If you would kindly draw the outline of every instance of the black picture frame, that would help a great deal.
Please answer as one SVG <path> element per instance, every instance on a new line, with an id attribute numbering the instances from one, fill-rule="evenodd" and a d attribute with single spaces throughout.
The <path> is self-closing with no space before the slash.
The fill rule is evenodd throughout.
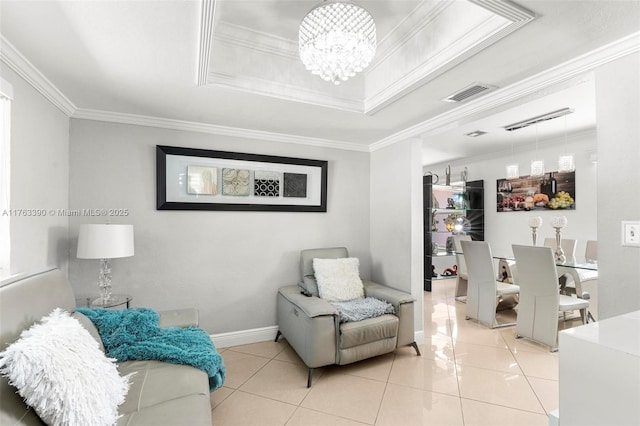
<path id="1" fill-rule="evenodd" d="M 256 211 L 289 212 L 327 212 L 327 185 L 328 161 L 224 151 L 156 145 L 156 210 Z M 237 193 L 225 194 L 222 190 L 218 191 L 218 181 L 221 187 L 227 183 L 227 171 L 243 171 L 242 194 Z M 258 191 L 258 181 L 265 181 L 255 178 L 256 173 L 283 176 L 280 180 L 267 181 L 276 183 L 275 189 L 271 186 L 268 192 Z M 214 184 L 208 184 L 206 192 L 201 192 L 202 185 L 197 187 L 191 183 L 202 170 L 207 170 L 209 179 L 213 176 Z M 287 175 L 292 183 L 287 186 L 287 197 L 284 196 Z M 188 169 L 192 164 L 194 168 L 193 174 Z"/>

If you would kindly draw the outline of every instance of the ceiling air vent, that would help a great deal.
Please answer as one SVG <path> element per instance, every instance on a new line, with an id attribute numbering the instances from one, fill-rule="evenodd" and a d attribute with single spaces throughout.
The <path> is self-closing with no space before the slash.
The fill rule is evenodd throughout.
<path id="1" fill-rule="evenodd" d="M 496 88 L 496 86 L 489 85 L 481 83 L 473 83 L 473 84 L 443 99 L 443 101 L 448 102 L 461 102 L 469 99 Z"/>
<path id="2" fill-rule="evenodd" d="M 503 127 L 508 131 L 512 131 L 526 127 L 545 121 L 553 119 L 567 115 L 572 113 L 575 111 L 572 109 L 567 107 L 559 110 L 554 111 L 534 117 L 511 124 Z"/>

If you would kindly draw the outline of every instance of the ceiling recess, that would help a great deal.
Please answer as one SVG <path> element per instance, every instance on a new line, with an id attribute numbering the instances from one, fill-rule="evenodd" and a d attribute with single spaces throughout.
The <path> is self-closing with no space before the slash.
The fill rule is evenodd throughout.
<path id="1" fill-rule="evenodd" d="M 573 113 L 575 110 L 567 107 L 562 109 L 558 110 L 534 117 L 511 124 L 503 127 L 508 131 L 512 131 L 516 130 L 536 124 L 541 122 L 546 121 L 567 115 Z"/>
<path id="2" fill-rule="evenodd" d="M 447 102 L 461 102 L 477 96 L 488 91 L 494 90 L 497 87 L 490 85 L 476 82 L 441 100 Z"/>

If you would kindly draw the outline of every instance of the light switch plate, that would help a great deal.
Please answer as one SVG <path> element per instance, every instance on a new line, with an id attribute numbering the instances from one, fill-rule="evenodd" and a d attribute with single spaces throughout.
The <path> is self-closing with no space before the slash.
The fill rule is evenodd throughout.
<path id="1" fill-rule="evenodd" d="M 622 245 L 625 246 L 640 247 L 640 221 L 622 221 Z"/>

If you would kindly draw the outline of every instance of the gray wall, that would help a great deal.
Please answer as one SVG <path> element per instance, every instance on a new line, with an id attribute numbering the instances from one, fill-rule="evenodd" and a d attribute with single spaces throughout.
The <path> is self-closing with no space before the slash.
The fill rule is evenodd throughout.
<path id="1" fill-rule="evenodd" d="M 412 294 L 417 300 L 415 310 L 416 314 L 414 328 L 418 335 L 417 340 L 421 343 L 420 335 L 423 329 L 423 258 L 422 211 L 421 144 L 419 140 L 411 139 L 374 151 L 371 155 L 371 253 L 373 261 L 372 275 L 374 280 Z"/>
<path id="2" fill-rule="evenodd" d="M 75 259 L 79 223 L 132 223 L 135 231 L 135 257 L 112 260 L 114 292 L 129 293 L 134 296 L 134 305 L 163 309 L 194 307 L 199 309 L 202 327 L 212 334 L 253 329 L 276 325 L 275 308 L 277 287 L 296 283 L 299 278 L 299 249 L 345 245 L 353 256 L 361 258 L 361 276 L 369 279 L 371 266 L 369 251 L 369 154 L 365 153 L 290 144 L 255 141 L 191 132 L 72 119 L 70 145 L 70 209 L 97 208 L 127 208 L 131 215 L 121 218 L 95 217 L 73 217 L 70 221 L 71 252 L 70 279 L 77 295 L 97 291 L 98 260 Z M 156 211 L 155 206 L 155 144 L 317 159 L 329 161 L 327 213 L 183 211 Z"/>
<path id="3" fill-rule="evenodd" d="M 603 319 L 640 309 L 640 247 L 622 247 L 621 242 L 621 220 L 640 220 L 640 54 L 636 53 L 602 66 L 595 71 L 596 83 L 598 130 L 598 199 L 599 315 Z"/>
<path id="4" fill-rule="evenodd" d="M 7 67 L 2 67 L 2 77 L 12 85 L 14 90 L 11 118 L 11 195 L 10 201 L 12 209 L 33 209 L 44 210 L 48 213 L 44 216 L 15 216 L 11 218 L 11 273 L 31 273 L 57 266 L 66 272 L 68 259 L 67 251 L 68 217 L 57 214 L 57 209 L 68 209 L 69 189 L 69 118 L 46 99 L 29 84 Z M 52 208 L 56 213 L 51 214 Z"/>

